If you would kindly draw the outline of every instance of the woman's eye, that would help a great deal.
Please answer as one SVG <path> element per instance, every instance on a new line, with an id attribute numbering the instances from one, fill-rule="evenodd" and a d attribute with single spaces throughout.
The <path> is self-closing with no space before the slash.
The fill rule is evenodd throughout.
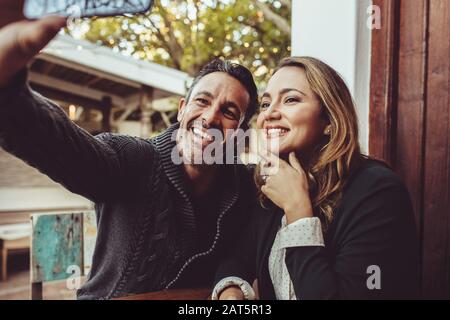
<path id="1" fill-rule="evenodd" d="M 260 107 L 261 109 L 265 109 L 269 108 L 270 104 L 268 102 L 265 102 L 261 103 Z"/>
<path id="2" fill-rule="evenodd" d="M 300 102 L 300 99 L 292 97 L 288 98 L 285 100 L 285 103 L 296 103 Z"/>

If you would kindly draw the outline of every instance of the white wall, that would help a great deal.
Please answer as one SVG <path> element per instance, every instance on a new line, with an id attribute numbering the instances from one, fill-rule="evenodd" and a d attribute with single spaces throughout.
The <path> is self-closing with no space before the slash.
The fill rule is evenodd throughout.
<path id="1" fill-rule="evenodd" d="M 329 64 L 339 72 L 347 83 L 356 103 L 360 126 L 360 140 L 363 151 L 368 151 L 369 102 L 370 58 L 371 38 L 371 32 L 365 24 L 368 18 L 367 9 L 371 4 L 371 0 L 293 0 L 292 15 L 292 55 L 312 56 L 320 59 Z"/>

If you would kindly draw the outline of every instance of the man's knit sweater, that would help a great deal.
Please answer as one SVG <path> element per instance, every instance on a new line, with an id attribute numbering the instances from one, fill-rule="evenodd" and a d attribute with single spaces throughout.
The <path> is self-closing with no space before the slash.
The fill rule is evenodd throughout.
<path id="1" fill-rule="evenodd" d="M 245 169 L 238 165 L 224 166 L 220 169 L 229 171 L 228 178 L 220 181 L 220 200 L 213 212 L 218 218 L 215 227 L 215 235 L 208 246 L 200 245 L 197 219 L 187 181 L 182 165 L 175 165 L 171 159 L 171 153 L 176 146 L 172 136 L 178 125 L 174 125 L 156 138 L 149 140 L 107 133 L 94 137 L 70 121 L 62 109 L 29 88 L 26 82 L 26 72 L 22 72 L 9 87 L 0 90 L 0 146 L 39 170 L 71 191 L 94 201 L 97 215 L 98 234 L 93 259 L 92 269 L 85 284 L 77 293 L 79 299 L 107 299 L 137 293 L 154 291 L 181 286 L 184 274 L 199 276 L 189 284 L 211 285 L 218 260 L 234 247 L 234 241 L 245 223 L 249 208 L 255 200 L 253 184 Z"/>

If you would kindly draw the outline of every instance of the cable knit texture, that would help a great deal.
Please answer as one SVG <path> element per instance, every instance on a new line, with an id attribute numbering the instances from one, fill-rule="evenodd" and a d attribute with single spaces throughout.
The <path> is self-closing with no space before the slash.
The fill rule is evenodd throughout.
<path id="1" fill-rule="evenodd" d="M 251 178 L 241 166 L 226 166 L 223 170 L 230 170 L 229 181 L 221 182 L 223 186 L 219 208 L 220 212 L 215 240 L 207 252 L 199 252 L 195 213 L 190 199 L 191 195 L 181 166 L 173 163 L 170 156 L 176 143 L 170 138 L 179 125 L 174 125 L 158 137 L 149 140 L 116 134 L 106 133 L 94 137 L 70 121 L 62 109 L 47 99 L 30 89 L 26 81 L 27 71 L 23 70 L 9 86 L 0 90 L 0 146 L 42 172 L 71 191 L 81 195 L 95 202 L 98 230 L 91 271 L 85 284 L 77 293 L 79 299 L 108 299 L 136 293 L 148 292 L 177 287 L 178 280 L 188 268 L 200 268 L 204 257 L 217 261 L 227 248 L 232 247 L 235 240 L 245 219 L 249 204 L 255 199 Z M 198 279 L 199 286 L 212 285 L 214 269 L 204 271 L 204 278 Z"/>

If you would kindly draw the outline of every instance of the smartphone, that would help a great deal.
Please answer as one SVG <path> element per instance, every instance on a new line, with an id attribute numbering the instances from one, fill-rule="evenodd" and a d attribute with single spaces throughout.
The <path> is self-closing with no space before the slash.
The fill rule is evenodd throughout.
<path id="1" fill-rule="evenodd" d="M 146 12 L 153 6 L 153 0 L 26 0 L 24 6 L 24 15 L 29 19 L 37 19 L 49 15 L 58 15 L 79 18 L 97 16 L 103 17 L 108 16 L 113 16 L 127 14 L 134 14 Z"/>

